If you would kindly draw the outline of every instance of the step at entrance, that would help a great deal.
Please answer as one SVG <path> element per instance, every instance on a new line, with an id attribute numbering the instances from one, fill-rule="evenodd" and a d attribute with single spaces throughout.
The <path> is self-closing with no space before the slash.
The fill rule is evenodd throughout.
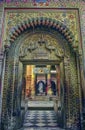
<path id="1" fill-rule="evenodd" d="M 52 101 L 29 101 L 28 104 L 28 109 L 31 110 L 54 110 L 54 102 Z"/>

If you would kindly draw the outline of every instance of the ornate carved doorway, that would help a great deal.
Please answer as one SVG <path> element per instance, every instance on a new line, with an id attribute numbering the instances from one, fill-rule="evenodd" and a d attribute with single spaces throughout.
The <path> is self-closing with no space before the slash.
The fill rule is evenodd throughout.
<path id="1" fill-rule="evenodd" d="M 72 124 L 74 124 L 76 119 L 77 121 L 75 124 L 77 126 L 79 125 L 77 124 L 80 120 L 80 104 L 81 102 L 79 101 L 80 95 L 80 85 L 77 83 L 80 81 L 79 66 L 79 61 L 77 55 L 77 53 L 70 44 L 72 44 L 68 42 L 71 42 L 72 38 L 69 39 L 70 35 L 69 36 L 67 30 L 65 35 L 63 35 L 63 34 L 65 30 L 61 28 L 56 30 L 55 26 L 51 27 L 47 25 L 37 25 L 34 31 L 34 28 L 30 27 L 26 32 L 21 34 L 15 41 L 10 47 L 6 46 L 5 47 L 5 51 L 6 59 L 5 64 L 6 64 L 5 68 L 4 83 L 3 97 L 7 92 L 7 99 L 8 101 L 10 96 L 11 97 L 8 105 L 6 104 L 6 100 L 4 97 L 3 109 L 2 115 L 5 120 L 5 113 L 9 115 L 7 117 L 15 114 L 15 119 L 16 117 L 15 111 L 19 111 L 17 112 L 21 114 L 21 107 L 22 95 L 24 100 L 25 94 L 26 88 L 25 83 L 26 65 L 57 65 L 57 82 L 59 99 L 61 103 L 61 105 L 59 111 L 61 108 L 61 112 L 60 119 L 62 119 L 62 127 L 67 127 Z M 44 95 L 44 83 L 40 81 L 39 83 L 38 81 L 38 89 L 37 94 L 41 94 L 43 92 Z M 39 90 L 39 85 L 42 88 L 43 85 L 43 89 Z M 67 39 L 65 36 L 66 34 L 68 37 Z M 11 115 L 10 115 L 9 111 L 11 111 Z M 33 28 L 33 33 L 32 31 Z M 11 108 L 10 105 L 11 103 Z"/>

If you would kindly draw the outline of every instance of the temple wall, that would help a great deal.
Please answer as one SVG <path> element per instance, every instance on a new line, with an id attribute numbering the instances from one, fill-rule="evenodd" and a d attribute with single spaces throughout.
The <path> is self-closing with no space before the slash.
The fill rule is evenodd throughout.
<path id="1" fill-rule="evenodd" d="M 26 3 L 26 2 L 22 4 L 22 3 L 17 2 L 13 3 L 9 2 L 9 3 L 0 4 L 0 54 L 3 49 L 1 49 L 5 47 L 3 45 L 7 43 L 6 39 L 4 39 L 3 34 L 4 36 L 4 32 L 7 30 L 5 30 L 5 26 L 7 21 L 6 20 L 8 19 L 5 19 L 4 14 L 5 10 L 3 9 L 8 8 L 13 8 L 11 7 L 15 8 L 16 11 L 16 8 L 21 8 L 25 9 L 25 7 L 28 8 L 30 7 L 38 9 L 36 8 L 67 8 L 71 9 L 74 8 L 74 9 L 78 8 L 79 10 L 80 22 L 79 20 L 80 26 L 79 31 L 78 33 L 80 34 L 80 38 L 78 42 L 79 42 L 78 45 L 79 43 L 80 55 L 81 53 L 81 49 L 80 49 L 82 46 L 83 50 L 83 57 L 82 72 L 82 76 L 83 74 L 83 68 L 84 70 L 84 77 L 85 79 L 85 50 L 84 52 L 85 48 L 85 2 L 79 1 L 79 2 L 76 0 L 75 2 L 71 0 L 72 1 L 67 3 L 66 0 L 63 0 L 64 2 L 57 0 L 49 0 L 49 2 L 43 3 L 38 3 L 34 2 L 34 3 L 30 1 L 31 2 Z M 1 69 L 2 67 L 2 63 L 1 56 L 3 55 L 0 55 L 0 71 Z M 82 78 L 83 85 L 85 85 L 84 82 L 84 78 L 83 80 Z M 2 96 L 1 93 L 0 91 L 0 93 L 0 100 Z M 1 75 L 2 71 L 1 71 L 0 72 L 0 77 L 1 79 Z M 42 16 L 42 11 L 40 15 Z M 1 83 L 0 82 L 0 86 L 1 88 Z M 82 88 L 85 89 L 85 87 Z M 50 12 L 52 13 L 51 10 Z M 78 30 L 78 25 L 77 28 Z M 0 112 L 1 114 L 1 109 Z M 74 74 L 73 72 L 72 74 Z M 0 103 L 1 105 L 1 101 Z M 1 89 L 0 90 L 1 92 Z"/>
<path id="2" fill-rule="evenodd" d="M 3 44 L 7 42 L 5 41 L 4 41 L 3 37 L 5 30 L 5 23 L 6 21 L 4 15 L 4 9 L 7 8 L 12 8 L 10 7 L 17 8 L 26 8 L 24 7 L 29 8 L 29 7 L 36 8 L 70 8 L 68 9 L 74 8 L 78 8 L 79 10 L 80 22 L 79 20 L 80 24 L 80 32 L 78 33 L 82 33 L 79 35 L 81 35 L 80 39 L 81 43 L 80 43 L 83 49 L 83 59 L 84 75 L 85 78 L 85 50 L 84 52 L 85 48 L 85 2 L 83 0 L 79 0 L 73 1 L 74 0 L 69 0 L 67 4 L 66 0 L 63 0 L 63 3 L 62 0 L 49 0 L 47 3 L 46 0 L 42 0 L 46 2 L 46 3 L 41 2 L 41 3 L 36 2 L 32 2 L 32 0 L 29 0 L 28 2 L 28 0 L 24 2 L 10 2 L 13 0 L 6 0 L 6 2 L 5 3 L 1 2 L 0 3 L 0 52 L 1 54 Z M 1 64 L 2 64 L 0 61 L 0 67 L 1 69 Z M 1 60 L 1 56 L 0 54 L 0 58 Z M 0 70 L 0 74 L 1 76 L 1 72 Z"/>
<path id="3" fill-rule="evenodd" d="M 25 6 L 27 8 L 31 7 L 34 8 L 70 8 L 68 9 L 73 8 L 77 8 L 79 9 L 80 21 L 80 25 L 81 29 L 80 27 L 81 31 L 80 29 L 81 37 L 80 36 L 81 43 L 79 44 L 82 44 L 83 50 L 83 55 L 84 69 L 85 67 L 85 54 L 84 50 L 85 46 L 85 21 L 84 23 L 85 19 L 85 2 L 83 0 L 79 0 L 73 1 L 74 0 L 69 0 L 67 4 L 66 0 L 63 0 L 63 3 L 62 0 L 48 0 L 48 2 L 45 0 L 41 0 L 44 1 L 40 3 L 38 2 L 32 2 L 32 0 L 28 0 L 30 1 L 26 0 L 26 1 L 22 0 L 25 2 L 12 2 L 12 0 L 5 0 L 7 1 L 3 4 L 4 3 L 0 2 L 0 47 L 1 48 L 3 43 L 7 41 L 5 41 L 4 42 L 3 37 L 5 26 L 4 27 L 6 20 L 5 22 L 4 13 L 4 9 L 7 8 L 13 8 L 11 7 L 16 8 L 24 8 L 25 10 Z M 84 76 L 85 74 L 85 69 L 84 71 Z M 47 3 L 42 3 L 45 2 Z M 34 0 L 36 1 L 38 0 Z M 42 13 L 41 14 L 42 16 Z"/>
<path id="4" fill-rule="evenodd" d="M 83 53 L 83 57 L 84 69 L 84 79 L 85 77 L 85 7 L 83 7 L 83 9 L 81 13 L 80 14 L 80 18 L 81 30 L 82 42 Z"/>

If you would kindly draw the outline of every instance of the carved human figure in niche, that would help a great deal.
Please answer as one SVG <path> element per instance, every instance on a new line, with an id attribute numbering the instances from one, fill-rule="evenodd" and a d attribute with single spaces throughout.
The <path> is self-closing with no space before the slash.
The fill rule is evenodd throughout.
<path id="1" fill-rule="evenodd" d="M 43 81 L 39 81 L 36 86 L 36 91 L 38 95 L 42 95 L 45 94 L 45 88 L 46 86 L 44 82 Z"/>
<path id="2" fill-rule="evenodd" d="M 42 95 L 43 91 L 43 83 L 41 81 L 39 84 L 39 89 L 38 87 L 39 93 L 41 93 Z"/>

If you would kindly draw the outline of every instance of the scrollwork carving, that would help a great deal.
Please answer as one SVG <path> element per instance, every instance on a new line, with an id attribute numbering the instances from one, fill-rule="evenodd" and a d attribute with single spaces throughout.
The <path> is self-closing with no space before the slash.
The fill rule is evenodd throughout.
<path id="1" fill-rule="evenodd" d="M 28 45 L 27 48 L 28 51 L 32 52 L 34 50 L 38 47 L 36 42 L 31 41 Z"/>
<path id="2" fill-rule="evenodd" d="M 23 43 L 22 47 L 20 49 L 20 58 L 24 59 L 22 60 L 33 59 L 31 60 L 36 59 L 44 59 L 53 60 L 57 60 L 61 61 L 64 56 L 64 53 L 61 47 L 58 47 L 56 43 L 56 39 L 55 39 L 48 35 L 47 36 L 43 34 L 43 35 L 41 34 L 37 35 L 39 34 L 34 34 L 34 38 L 33 39 L 33 34 L 29 40 L 28 38 L 28 42 L 26 39 L 26 43 Z"/>
<path id="3" fill-rule="evenodd" d="M 60 49 L 56 49 L 55 52 L 55 54 L 58 58 L 63 59 L 64 57 L 64 51 L 62 49 L 58 50 Z"/>
<path id="4" fill-rule="evenodd" d="M 50 44 L 47 40 L 46 45 L 45 47 L 51 52 L 55 50 L 55 48 L 52 44 L 51 46 L 51 42 Z"/>

